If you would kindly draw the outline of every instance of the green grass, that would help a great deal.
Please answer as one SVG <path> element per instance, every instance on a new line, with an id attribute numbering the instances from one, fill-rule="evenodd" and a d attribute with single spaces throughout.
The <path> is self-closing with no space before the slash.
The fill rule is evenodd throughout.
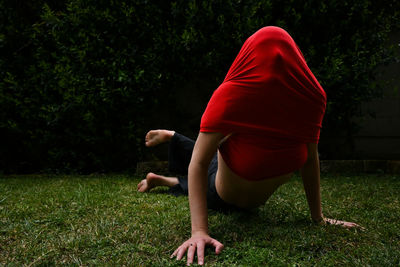
<path id="1" fill-rule="evenodd" d="M 76 265 L 181 266 L 185 263 L 168 258 L 174 249 L 190 235 L 190 219 L 187 198 L 169 196 L 164 189 L 156 189 L 152 193 L 142 194 L 136 192 L 136 185 L 139 179 L 118 175 L 94 176 L 55 176 L 34 175 L 30 176 L 8 176 L 0 178 L 0 265 Z M 209 249 L 205 260 L 208 266 L 315 266 L 400 266 L 400 256 L 400 177 L 384 175 L 336 176 L 323 175 L 322 184 L 323 209 L 326 216 L 356 222 L 365 227 L 365 231 L 343 229 L 337 226 L 315 226 L 311 222 L 300 179 L 296 177 L 278 190 L 265 205 L 251 213 L 239 213 L 223 214 L 210 211 L 209 218 L 211 235 L 226 245 L 223 253 L 217 256 Z"/>

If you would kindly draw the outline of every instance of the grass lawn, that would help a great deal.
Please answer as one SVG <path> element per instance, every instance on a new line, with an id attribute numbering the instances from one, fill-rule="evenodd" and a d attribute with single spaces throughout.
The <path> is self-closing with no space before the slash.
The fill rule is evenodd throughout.
<path id="1" fill-rule="evenodd" d="M 8 176 L 0 178 L 0 265 L 95 265 L 160 266 L 181 266 L 185 263 L 168 258 L 176 247 L 190 235 L 190 220 L 187 197 L 170 197 L 162 187 L 147 194 L 137 193 L 135 188 L 140 179 L 121 175 L 89 176 L 58 176 L 32 175 L 28 176 Z M 210 234 L 225 245 L 224 251 L 218 257 L 209 249 L 205 260 L 208 266 L 315 266 L 400 266 L 400 177 L 385 175 L 336 176 L 323 174 L 322 183 L 323 210 L 326 216 L 356 222 L 365 227 L 365 231 L 343 229 L 337 226 L 317 226 L 312 224 L 302 187 L 301 179 L 297 176 L 278 190 L 265 205 L 253 212 L 224 214 L 209 211 Z"/>

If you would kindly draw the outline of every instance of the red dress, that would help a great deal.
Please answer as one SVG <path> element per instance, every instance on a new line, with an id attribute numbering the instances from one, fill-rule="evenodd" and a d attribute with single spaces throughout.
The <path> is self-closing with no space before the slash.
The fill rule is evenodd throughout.
<path id="1" fill-rule="evenodd" d="M 242 178 L 249 180 L 260 180 L 289 173 L 301 168 L 307 158 L 307 143 L 318 143 L 321 125 L 326 106 L 326 95 L 323 89 L 307 65 L 302 53 L 288 33 L 280 28 L 271 26 L 262 28 L 247 39 L 229 70 L 223 82 L 214 92 L 202 117 L 200 128 L 200 132 L 219 132 L 225 135 L 233 133 L 219 149 L 224 160 L 231 169 Z"/>

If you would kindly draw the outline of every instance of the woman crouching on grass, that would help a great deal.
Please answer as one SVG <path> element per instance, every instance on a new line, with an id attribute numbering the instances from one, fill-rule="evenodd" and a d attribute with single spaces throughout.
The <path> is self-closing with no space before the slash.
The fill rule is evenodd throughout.
<path id="1" fill-rule="evenodd" d="M 264 204 L 277 188 L 289 180 L 295 170 L 300 170 L 312 220 L 320 224 L 328 223 L 341 225 L 345 227 L 354 227 L 358 224 L 325 218 L 322 214 L 320 192 L 320 171 L 317 145 L 326 105 L 326 94 L 308 67 L 300 50 L 287 32 L 277 27 L 263 27 L 247 39 L 228 72 L 223 82 L 213 94 L 202 117 L 198 138 L 195 142 L 173 131 L 155 130 L 148 132 L 146 136 L 146 146 L 151 146 L 170 141 L 169 160 L 170 171 L 188 176 L 176 177 L 167 177 L 150 173 L 138 185 L 139 192 L 145 192 L 156 186 L 168 186 L 189 195 L 191 218 L 192 236 L 174 251 L 171 257 L 176 256 L 179 261 L 187 251 L 187 263 L 191 264 L 197 251 L 198 264 L 204 264 L 204 253 L 206 244 L 213 246 L 217 255 L 223 248 L 223 244 L 209 236 L 207 208 L 221 210 L 253 208 Z"/>

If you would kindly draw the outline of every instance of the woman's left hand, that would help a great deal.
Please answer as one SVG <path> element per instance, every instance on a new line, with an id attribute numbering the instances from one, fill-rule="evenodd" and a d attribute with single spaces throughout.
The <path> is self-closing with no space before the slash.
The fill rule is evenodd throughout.
<path id="1" fill-rule="evenodd" d="M 342 221 L 340 220 L 327 218 L 323 218 L 323 224 L 339 225 L 345 228 L 360 228 L 362 230 L 366 230 L 363 227 L 353 222 Z"/>

